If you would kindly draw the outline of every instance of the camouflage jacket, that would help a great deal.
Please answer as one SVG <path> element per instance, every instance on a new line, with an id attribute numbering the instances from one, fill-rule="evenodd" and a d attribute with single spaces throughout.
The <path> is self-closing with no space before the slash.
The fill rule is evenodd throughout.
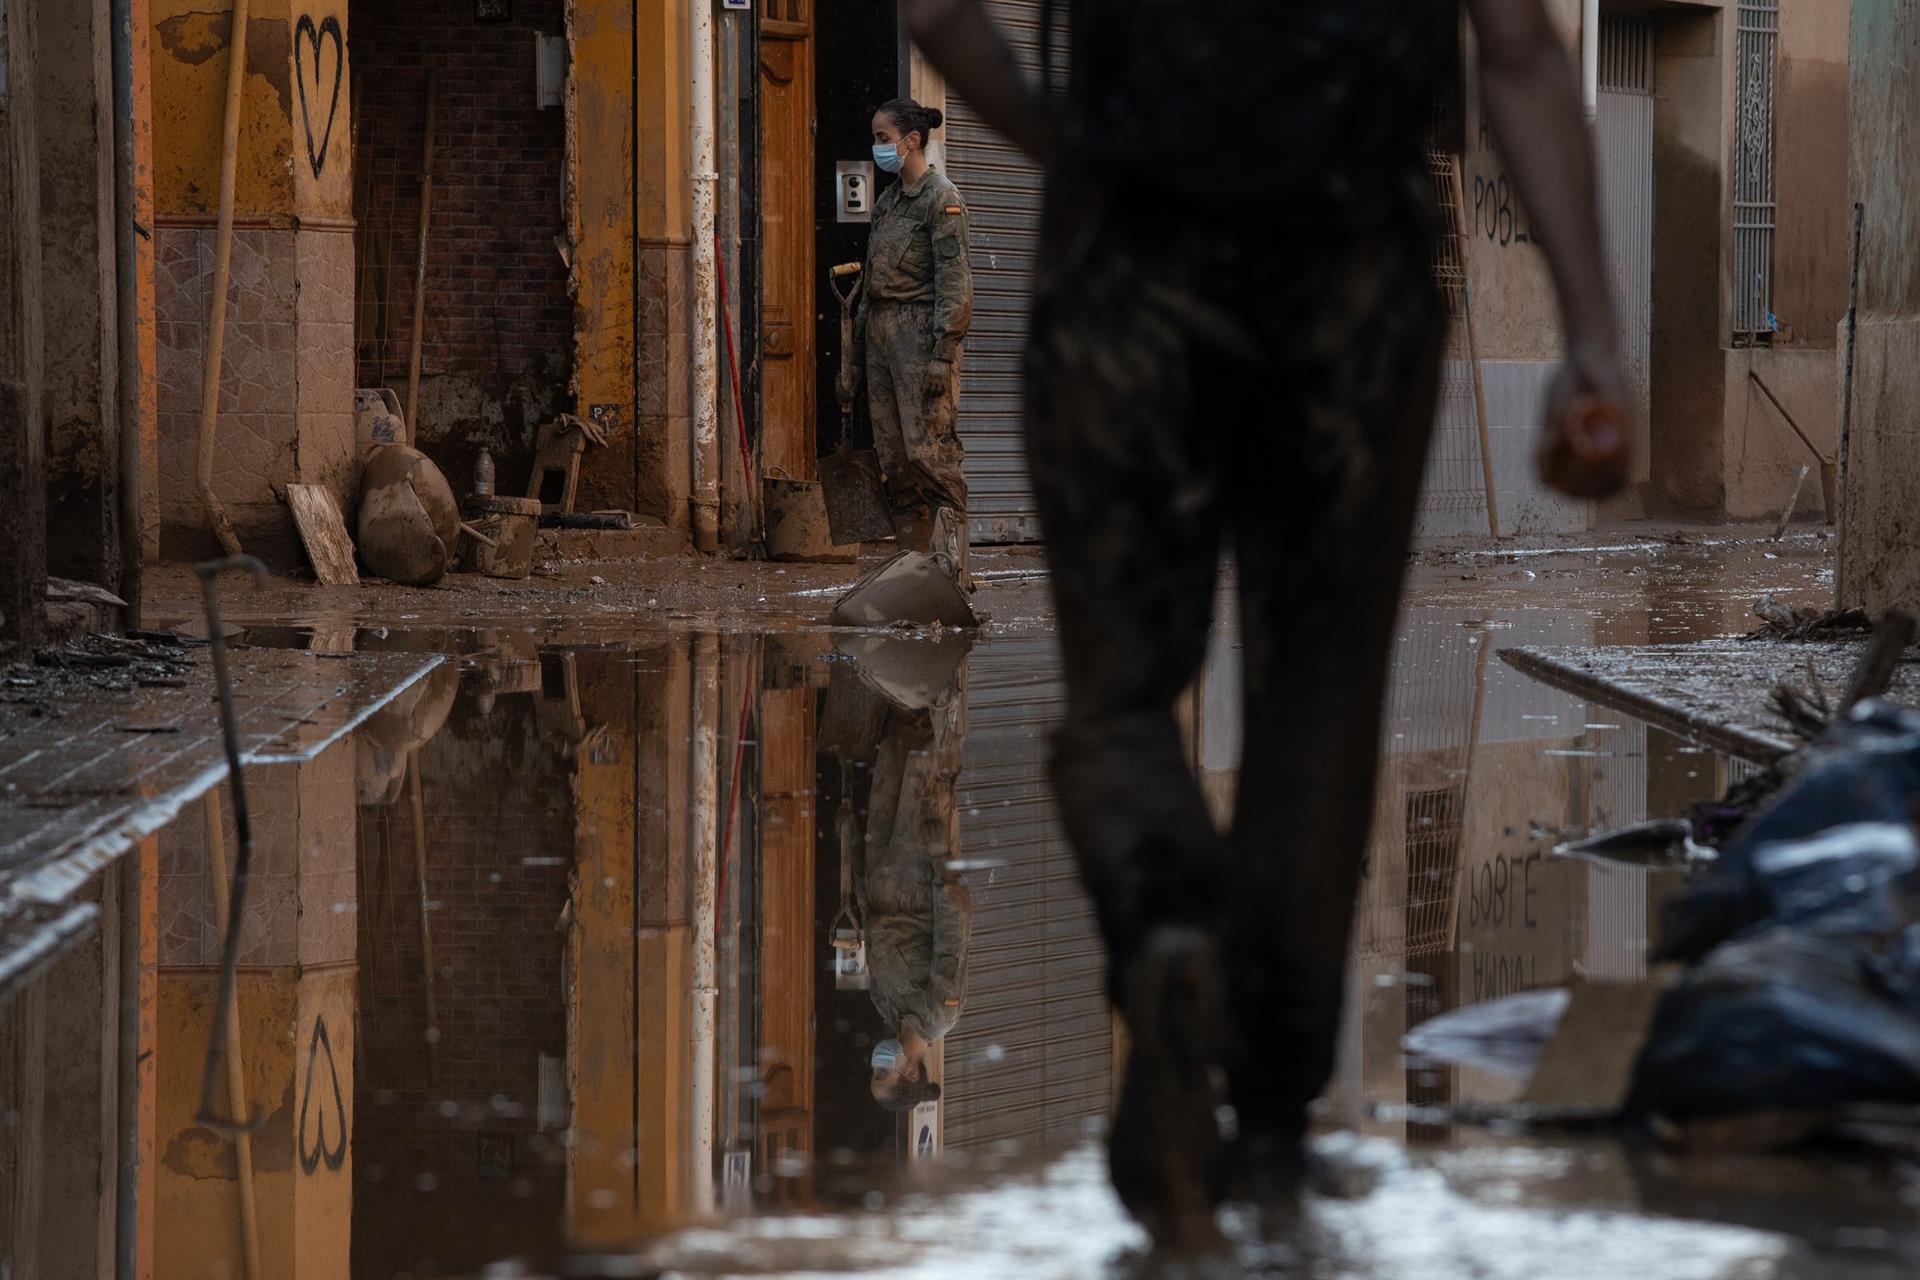
<path id="1" fill-rule="evenodd" d="M 933 302 L 933 359 L 952 361 L 966 337 L 971 320 L 973 299 L 968 222 L 964 204 L 955 186 L 937 170 L 929 169 L 916 186 L 897 181 L 879 195 L 871 225 L 864 281 L 866 302 Z M 864 347 L 864 323 L 858 337 Z"/>

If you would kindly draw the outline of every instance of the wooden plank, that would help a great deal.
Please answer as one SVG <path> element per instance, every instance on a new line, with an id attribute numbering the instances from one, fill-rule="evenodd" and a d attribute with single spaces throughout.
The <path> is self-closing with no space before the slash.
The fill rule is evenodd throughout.
<path id="1" fill-rule="evenodd" d="M 1803 745 L 1770 706 L 1773 689 L 1782 682 L 1811 692 L 1816 683 L 1831 702 L 1838 703 L 1866 647 L 1863 641 L 1799 642 L 1728 639 L 1677 645 L 1505 649 L 1499 655 L 1512 667 L 1536 679 L 1724 753 L 1756 763 L 1768 764 Z M 1895 671 L 1886 696 L 1899 705 L 1920 708 L 1920 656 L 1910 649 Z"/>
<path id="2" fill-rule="evenodd" d="M 360 583 L 353 544 L 347 532 L 342 514 L 331 492 L 319 484 L 288 484 L 287 499 L 302 540 L 320 583 L 327 586 L 356 586 Z"/>

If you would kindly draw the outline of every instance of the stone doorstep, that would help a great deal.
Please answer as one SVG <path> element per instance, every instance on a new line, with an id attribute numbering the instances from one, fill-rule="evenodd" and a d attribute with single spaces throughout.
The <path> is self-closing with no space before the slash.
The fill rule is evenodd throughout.
<path id="1" fill-rule="evenodd" d="M 660 526 L 642 526 L 627 530 L 574 530 L 544 529 L 540 531 L 535 554 L 536 563 L 546 560 L 647 560 L 671 557 L 687 553 L 690 545 L 686 531 Z"/>

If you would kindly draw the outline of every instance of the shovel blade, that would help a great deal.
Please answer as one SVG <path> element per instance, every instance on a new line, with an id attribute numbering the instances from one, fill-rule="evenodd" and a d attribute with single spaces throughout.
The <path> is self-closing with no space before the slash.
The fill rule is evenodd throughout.
<path id="1" fill-rule="evenodd" d="M 841 449 L 820 459 L 819 473 L 824 492 L 831 538 L 838 545 L 887 539 L 893 536 L 893 524 L 885 497 L 877 454 L 873 451 Z"/>

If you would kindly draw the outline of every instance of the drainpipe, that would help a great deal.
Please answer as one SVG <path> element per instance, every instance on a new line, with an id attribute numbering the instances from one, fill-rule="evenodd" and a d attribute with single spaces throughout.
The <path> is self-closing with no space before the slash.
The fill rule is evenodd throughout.
<path id="1" fill-rule="evenodd" d="M 695 549 L 708 554 L 718 550 L 718 485 L 717 376 L 716 190 L 713 20 L 710 0 L 694 0 L 690 7 L 691 83 L 689 143 L 692 207 L 692 283 L 694 295 L 692 381 L 692 468 L 691 521 Z"/>
<path id="2" fill-rule="evenodd" d="M 1599 0 L 1582 0 L 1580 44 L 1582 59 L 1582 98 L 1587 122 L 1591 128 L 1597 119 L 1598 66 L 1599 58 Z"/>
<path id="3" fill-rule="evenodd" d="M 716 222 L 719 262 L 724 269 L 718 272 L 717 287 L 721 296 L 720 321 L 729 331 L 729 361 L 736 361 L 741 345 L 736 325 L 741 314 L 739 245 L 741 148 L 740 143 L 740 14 L 735 10 L 720 15 L 716 41 L 718 187 Z M 748 461 L 737 456 L 741 450 L 732 432 L 721 432 L 717 460 L 721 503 L 720 533 L 729 546 L 744 546 L 751 537 L 749 511 L 750 492 L 736 488 Z M 744 419 L 744 409 L 727 393 L 738 370 L 717 367 L 715 384 L 724 402 L 718 405 L 716 428 Z"/>
<path id="4" fill-rule="evenodd" d="M 713 1162 L 715 1124 L 717 984 L 718 821 L 720 801 L 717 727 L 720 716 L 719 666 L 716 635 L 706 631 L 693 636 L 692 760 L 689 771 L 690 805 L 690 840 L 693 856 L 693 916 L 691 982 L 691 1067 L 690 1102 L 693 1139 L 690 1152 L 692 1204 L 696 1213 L 710 1213 L 715 1204 Z"/>

